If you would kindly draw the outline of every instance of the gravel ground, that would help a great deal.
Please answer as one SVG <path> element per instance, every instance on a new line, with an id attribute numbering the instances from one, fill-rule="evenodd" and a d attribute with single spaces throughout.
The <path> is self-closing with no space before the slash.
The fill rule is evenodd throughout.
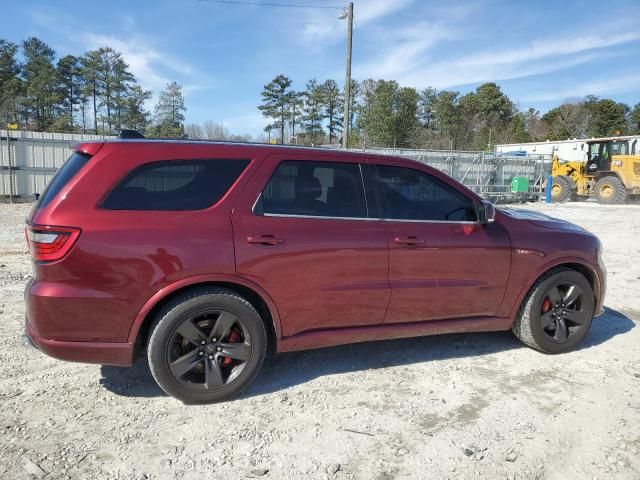
<path id="1" fill-rule="evenodd" d="M 131 369 L 67 363 L 51 359 L 20 343 L 24 312 L 22 292 L 31 270 L 25 249 L 22 223 L 29 206 L 0 204 L 0 479 L 42 478 L 109 479 L 179 478 L 184 479 L 239 478 L 383 479 L 404 478 L 499 479 L 640 478 L 640 329 L 636 328 L 640 315 L 640 206 L 602 206 L 588 202 L 560 205 L 525 205 L 580 224 L 601 237 L 610 276 L 605 315 L 595 320 L 588 337 L 579 350 L 558 356 L 547 356 L 524 347 L 509 333 L 461 334 L 371 343 L 280 355 L 269 361 L 255 383 L 236 401 L 207 406 L 185 406 L 157 389 L 143 361 Z"/>

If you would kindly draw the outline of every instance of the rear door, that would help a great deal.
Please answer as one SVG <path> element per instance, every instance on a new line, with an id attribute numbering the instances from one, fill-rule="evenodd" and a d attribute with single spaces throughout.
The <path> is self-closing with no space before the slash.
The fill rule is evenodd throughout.
<path id="1" fill-rule="evenodd" d="M 238 274 L 253 281 L 266 290 L 275 302 L 281 319 L 283 334 L 289 336 L 309 330 L 377 324 L 382 323 L 390 297 L 388 278 L 388 247 L 384 229 L 365 196 L 360 165 L 357 159 L 314 154 L 306 155 L 273 155 L 268 157 L 246 187 L 233 213 L 233 223 L 237 270 Z"/>
<path id="2" fill-rule="evenodd" d="M 496 314 L 505 292 L 511 261 L 510 240 L 506 230 L 497 223 L 481 225 L 477 222 L 473 199 L 467 196 L 434 172 L 419 166 L 408 169 L 405 162 L 386 161 L 382 163 L 377 160 L 366 171 L 367 185 L 379 193 L 383 206 L 384 223 L 389 247 L 389 277 L 392 294 L 385 322 L 396 323 L 478 316 L 492 316 Z"/>

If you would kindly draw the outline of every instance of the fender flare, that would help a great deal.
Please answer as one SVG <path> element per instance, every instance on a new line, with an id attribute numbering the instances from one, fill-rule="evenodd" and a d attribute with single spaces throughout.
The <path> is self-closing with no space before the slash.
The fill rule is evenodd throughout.
<path id="1" fill-rule="evenodd" d="M 231 283 L 240 285 L 250 289 L 257 293 L 265 303 L 271 315 L 276 336 L 276 342 L 282 338 L 282 331 L 280 319 L 275 303 L 267 292 L 261 287 L 255 283 L 242 277 L 236 275 L 226 274 L 208 274 L 188 277 L 177 281 L 166 286 L 157 291 L 154 295 L 147 300 L 137 314 L 130 328 L 128 339 L 128 343 L 134 344 L 135 343 L 141 327 L 148 315 L 155 306 L 173 293 L 183 288 L 200 284 L 218 282 Z"/>
<path id="2" fill-rule="evenodd" d="M 524 288 L 522 288 L 508 316 L 513 322 L 517 313 L 520 308 L 525 297 L 537 280 L 545 273 L 553 268 L 562 266 L 568 264 L 579 264 L 589 270 L 592 274 L 594 278 L 594 294 L 597 304 L 601 301 L 600 297 L 602 288 L 602 281 L 600 273 L 594 266 L 594 265 L 583 258 L 579 257 L 562 257 L 551 260 L 540 267 L 533 273 Z"/>

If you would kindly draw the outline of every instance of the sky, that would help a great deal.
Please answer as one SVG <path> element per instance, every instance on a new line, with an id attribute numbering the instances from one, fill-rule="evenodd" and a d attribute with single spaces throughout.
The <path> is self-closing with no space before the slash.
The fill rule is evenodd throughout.
<path id="1" fill-rule="evenodd" d="M 333 78 L 342 86 L 345 74 L 346 21 L 338 18 L 346 2 L 339 0 L 245 0 L 255 3 L 285 3 L 336 8 L 292 8 L 224 3 L 202 0 L 120 0 L 116 1 L 28 0 L 3 3 L 0 36 L 16 42 L 35 35 L 53 47 L 58 55 L 70 54 L 79 55 L 90 49 L 108 45 L 120 51 L 143 87 L 157 94 L 168 82 L 176 80 L 184 86 L 187 123 L 222 122 L 235 134 L 259 134 L 268 122 L 258 110 L 263 86 L 281 72 L 293 80 L 295 89 L 303 89 L 307 80 Z M 591 94 L 634 105 L 640 102 L 640 0 L 565 1 L 493 0 L 355 0 L 352 78 L 395 79 L 403 86 L 457 90 L 465 94 L 484 82 L 493 81 L 523 110 L 532 107 L 544 112 L 565 100 Z"/>

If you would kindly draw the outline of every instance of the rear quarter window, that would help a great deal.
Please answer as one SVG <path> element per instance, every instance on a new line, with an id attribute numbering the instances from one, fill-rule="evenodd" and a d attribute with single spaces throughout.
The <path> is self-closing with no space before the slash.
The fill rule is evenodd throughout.
<path id="1" fill-rule="evenodd" d="M 80 170 L 90 160 L 91 156 L 80 152 L 74 152 L 56 173 L 40 197 L 36 205 L 36 209 L 44 208 L 51 202 L 64 187 Z"/>
<path id="2" fill-rule="evenodd" d="M 217 203 L 225 194 L 249 164 L 249 160 L 241 159 L 199 159 L 195 160 L 170 160 L 147 163 L 132 170 L 108 195 L 102 203 L 102 208 L 109 210 L 165 210 L 172 211 L 205 209 Z"/>

